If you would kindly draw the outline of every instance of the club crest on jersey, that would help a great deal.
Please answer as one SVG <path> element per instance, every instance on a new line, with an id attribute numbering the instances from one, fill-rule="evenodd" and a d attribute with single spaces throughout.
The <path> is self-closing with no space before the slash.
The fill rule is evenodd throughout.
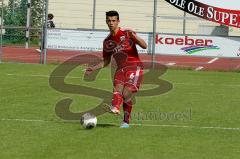
<path id="1" fill-rule="evenodd" d="M 115 42 L 111 40 L 107 40 L 109 41 L 105 41 L 104 44 L 104 50 L 108 52 L 114 51 L 112 50 L 117 46 L 116 42 Z"/>
<path id="2" fill-rule="evenodd" d="M 120 39 L 120 41 L 124 41 L 125 40 L 125 36 L 121 36 Z"/>
<path id="3" fill-rule="evenodd" d="M 113 41 L 109 41 L 108 46 L 108 48 L 112 48 L 115 44 L 114 45 Z"/>

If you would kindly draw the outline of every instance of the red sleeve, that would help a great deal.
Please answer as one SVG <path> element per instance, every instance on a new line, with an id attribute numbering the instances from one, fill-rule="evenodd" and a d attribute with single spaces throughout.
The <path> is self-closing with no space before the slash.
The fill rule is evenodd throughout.
<path id="1" fill-rule="evenodd" d="M 107 58 L 111 57 L 111 52 L 108 52 L 105 44 L 105 40 L 104 39 L 103 46 L 103 56 L 102 54 L 103 58 Z"/>
<path id="2" fill-rule="evenodd" d="M 133 40 L 134 43 L 138 43 L 137 42 L 136 38 L 133 39 L 134 38 L 130 38 Z M 137 36 L 137 33 L 136 32 L 132 32 L 135 33 Z"/>
<path id="3" fill-rule="evenodd" d="M 112 55 L 108 52 L 104 51 L 104 48 L 103 50 L 103 58 L 107 58 L 111 56 Z"/>

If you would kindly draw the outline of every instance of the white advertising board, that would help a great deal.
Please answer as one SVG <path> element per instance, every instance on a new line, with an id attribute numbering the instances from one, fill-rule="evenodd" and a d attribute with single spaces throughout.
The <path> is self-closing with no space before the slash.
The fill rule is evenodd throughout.
<path id="1" fill-rule="evenodd" d="M 91 31 L 65 30 L 53 29 L 49 29 L 47 33 L 47 48 L 50 49 L 70 50 L 78 51 L 102 51 L 103 47 L 103 40 L 108 36 L 109 32 L 99 31 Z M 148 34 L 137 34 L 140 36 L 146 41 L 148 41 Z M 138 47 L 137 46 L 139 53 L 147 53 L 147 49 L 142 49 Z"/>
<path id="2" fill-rule="evenodd" d="M 165 35 L 157 34 L 156 37 L 156 53 L 169 54 L 176 55 L 187 55 L 208 56 L 229 57 L 238 57 L 240 52 L 240 38 L 227 37 L 223 37 L 201 36 L 191 36 Z"/>
<path id="3" fill-rule="evenodd" d="M 240 56 L 240 38 L 234 37 L 224 37 L 202 36 L 189 36 L 175 35 L 157 34 L 155 39 L 156 45 L 155 50 L 156 54 L 178 55 L 205 56 L 231 57 L 236 57 Z M 103 47 L 103 41 L 109 33 L 102 31 L 88 31 L 68 30 L 52 29 L 48 30 L 47 41 L 47 48 L 49 49 L 83 51 L 102 51 Z M 150 35 L 146 34 L 141 34 L 137 34 L 142 38 L 148 43 L 151 43 Z M 146 49 L 142 49 L 137 46 L 139 53 L 147 53 L 150 52 Z"/>

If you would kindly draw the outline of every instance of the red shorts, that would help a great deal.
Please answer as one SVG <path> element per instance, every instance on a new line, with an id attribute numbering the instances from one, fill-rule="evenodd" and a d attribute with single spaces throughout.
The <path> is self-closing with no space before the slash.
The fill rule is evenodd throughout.
<path id="1" fill-rule="evenodd" d="M 142 67 L 138 66 L 128 66 L 121 69 L 119 69 L 115 72 L 114 79 L 114 87 L 119 84 L 125 86 L 123 87 L 128 87 L 133 92 L 137 92 L 143 80 L 143 71 Z"/>

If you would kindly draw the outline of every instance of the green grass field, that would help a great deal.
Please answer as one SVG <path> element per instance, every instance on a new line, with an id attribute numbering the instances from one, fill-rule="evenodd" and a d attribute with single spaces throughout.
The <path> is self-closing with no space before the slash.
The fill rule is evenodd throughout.
<path id="1" fill-rule="evenodd" d="M 57 102 L 65 98 L 72 98 L 73 102 L 71 108 L 71 112 L 80 112 L 96 106 L 102 99 L 76 94 L 70 94 L 56 91 L 49 86 L 49 76 L 53 70 L 58 66 L 54 65 L 48 65 L 4 63 L 0 65 L 0 134 L 1 138 L 0 143 L 0 159 L 41 159 L 45 158 L 50 159 L 110 159 L 114 158 L 121 159 L 220 159 L 238 159 L 240 155 L 240 107 L 240 100 L 239 96 L 240 92 L 240 74 L 232 72 L 198 72 L 190 70 L 177 70 L 169 69 L 161 78 L 165 79 L 173 84 L 173 89 L 166 93 L 158 96 L 136 97 L 136 102 L 133 112 L 133 116 L 131 128 L 127 129 L 120 129 L 119 124 L 121 121 L 121 117 L 117 117 L 107 113 L 98 117 L 98 126 L 91 130 L 86 130 L 82 128 L 78 121 L 72 122 L 63 120 L 56 116 L 55 111 L 55 106 Z M 82 80 L 83 68 L 79 67 L 71 72 L 65 81 L 72 84 L 81 85 L 102 89 L 111 92 L 112 88 L 110 77 L 110 69 L 106 68 L 101 71 L 96 81 L 92 82 L 87 82 Z M 148 89 L 154 87 L 153 85 L 144 85 L 142 89 Z"/>

